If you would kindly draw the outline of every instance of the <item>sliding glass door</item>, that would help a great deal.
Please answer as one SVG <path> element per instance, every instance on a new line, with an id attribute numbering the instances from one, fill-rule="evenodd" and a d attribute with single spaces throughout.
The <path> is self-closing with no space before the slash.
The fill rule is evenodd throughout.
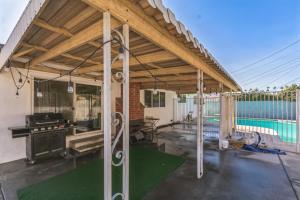
<path id="1" fill-rule="evenodd" d="M 75 102 L 76 112 L 75 119 L 78 124 L 77 127 L 77 133 L 96 130 L 101 129 L 101 91 L 100 93 L 101 88 L 98 86 L 85 85 L 81 84 L 76 84 L 76 93 Z"/>

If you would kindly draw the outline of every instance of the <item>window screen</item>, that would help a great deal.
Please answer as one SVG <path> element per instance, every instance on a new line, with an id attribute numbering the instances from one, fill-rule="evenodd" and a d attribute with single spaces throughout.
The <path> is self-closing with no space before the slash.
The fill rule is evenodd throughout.
<path id="1" fill-rule="evenodd" d="M 167 98 L 165 98 L 166 96 L 165 92 L 161 92 L 159 93 L 160 95 L 160 107 L 165 107 L 166 105 L 165 99 Z"/>
<path id="2" fill-rule="evenodd" d="M 179 103 L 186 103 L 186 95 L 179 95 Z"/>
<path id="3" fill-rule="evenodd" d="M 153 91 L 149 90 L 145 90 L 144 93 L 144 99 L 145 107 L 165 107 L 166 105 L 166 96 L 165 92 L 158 92 L 157 94 L 153 94 Z"/>
<path id="4" fill-rule="evenodd" d="M 158 92 L 157 94 L 153 94 L 153 107 L 160 107 L 160 102 L 159 104 L 160 101 L 159 96 L 160 98 L 160 93 Z"/>
<path id="5" fill-rule="evenodd" d="M 149 90 L 145 90 L 144 92 L 144 96 L 145 106 L 148 107 L 152 107 L 152 91 Z"/>

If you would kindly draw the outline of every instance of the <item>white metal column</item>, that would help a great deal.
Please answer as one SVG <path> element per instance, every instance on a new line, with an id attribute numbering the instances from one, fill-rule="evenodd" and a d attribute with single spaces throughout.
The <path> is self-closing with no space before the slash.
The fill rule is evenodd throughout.
<path id="1" fill-rule="evenodd" d="M 123 110 L 124 122 L 123 143 L 124 162 L 123 165 L 123 190 L 124 200 L 129 200 L 129 81 L 130 83 L 129 74 L 130 72 L 129 69 L 129 27 L 126 23 L 124 26 L 123 24 L 123 34 L 124 44 L 123 44 L 127 50 L 124 50 L 123 65 L 123 78 L 124 76 L 123 85 Z"/>
<path id="2" fill-rule="evenodd" d="M 298 88 L 296 91 L 296 152 L 300 153 L 300 134 L 299 136 L 300 132 L 300 91 Z"/>
<path id="3" fill-rule="evenodd" d="M 233 120 L 234 106 L 233 102 L 234 102 L 233 100 L 232 91 L 230 91 L 229 102 L 229 122 L 228 120 L 229 128 L 229 135 L 232 136 L 233 124 Z"/>
<path id="4" fill-rule="evenodd" d="M 224 128 L 225 122 L 225 112 L 226 114 L 225 107 L 226 109 L 225 103 L 225 99 L 223 95 L 223 84 L 221 83 L 219 84 L 220 94 L 220 116 L 221 114 L 220 118 L 219 133 L 219 149 L 222 150 L 222 146 L 223 146 L 222 144 L 224 136 L 224 132 L 225 126 Z"/>
<path id="5" fill-rule="evenodd" d="M 111 35 L 110 12 L 104 12 L 103 17 L 103 42 L 105 43 L 103 49 L 103 61 L 104 65 L 103 84 L 103 103 L 104 111 L 103 115 L 104 119 L 104 158 L 104 200 L 112 200 L 112 158 L 111 135 L 111 128 L 112 124 L 111 107 L 111 43 L 107 41 L 111 41 Z"/>
<path id="6" fill-rule="evenodd" d="M 197 122 L 197 178 L 200 179 L 203 175 L 203 71 L 199 70 L 198 69 L 197 78 Z"/>

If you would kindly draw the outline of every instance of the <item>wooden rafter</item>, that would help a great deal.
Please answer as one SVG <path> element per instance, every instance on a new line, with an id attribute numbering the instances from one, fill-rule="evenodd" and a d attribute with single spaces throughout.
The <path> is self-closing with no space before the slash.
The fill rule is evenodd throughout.
<path id="1" fill-rule="evenodd" d="M 72 59 L 79 61 L 85 61 L 86 63 L 95 64 L 100 64 L 100 62 L 96 62 L 96 61 L 90 59 L 86 59 L 79 56 L 75 56 L 68 53 L 65 53 L 61 55 L 61 56 Z M 36 50 L 44 52 L 46 52 L 50 50 L 46 48 L 41 46 L 28 44 L 29 43 L 24 43 L 22 44 L 24 47 L 28 47 L 33 49 Z"/>
<path id="2" fill-rule="evenodd" d="M 30 65 L 34 66 L 58 56 L 71 50 L 75 48 L 83 45 L 102 36 L 103 32 L 104 31 L 100 28 L 102 25 L 102 20 L 98 22 L 81 31 L 75 35 L 68 39 L 60 43 L 40 56 L 36 58 L 33 59 L 30 63 Z M 116 28 L 121 24 L 115 20 L 111 19 L 111 25 L 112 29 Z"/>
<path id="3" fill-rule="evenodd" d="M 29 48 L 29 49 L 22 51 L 19 52 L 13 55 L 12 57 L 15 58 L 21 57 L 25 55 L 34 51 L 36 49 L 32 48 Z"/>
<path id="4" fill-rule="evenodd" d="M 91 7 L 88 7 L 85 9 L 72 19 L 65 24 L 64 27 L 65 29 L 69 30 L 71 29 L 82 22 L 83 21 L 87 19 L 93 15 L 98 11 Z M 55 33 L 52 34 L 41 43 L 41 45 L 45 46 L 47 45 L 56 39 L 60 36 L 60 34 L 55 32 Z M 92 45 L 95 46 L 95 43 Z M 92 43 L 91 41 L 90 44 Z"/>
<path id="5" fill-rule="evenodd" d="M 167 76 L 159 77 L 159 80 L 164 81 L 191 81 L 196 80 L 197 77 L 195 73 L 194 75 L 187 75 L 173 76 L 175 75 L 171 76 L 169 75 Z M 132 77 L 131 82 L 154 82 L 154 79 L 150 77 L 151 78 L 133 78 Z M 203 79 L 207 82 L 214 82 L 218 83 L 215 80 L 211 79 L 208 78 L 210 77 L 207 77 Z"/>
<path id="6" fill-rule="evenodd" d="M 132 78 L 137 77 L 143 77 L 151 75 L 151 74 L 155 76 L 163 75 L 167 75 L 179 73 L 192 73 L 197 71 L 193 67 L 186 65 L 182 66 L 166 68 L 156 69 L 146 71 L 142 71 L 130 72 L 131 79 Z"/>
<path id="7" fill-rule="evenodd" d="M 119 20 L 125 23 L 128 23 L 131 28 L 142 36 L 148 39 L 160 47 L 169 51 L 187 63 L 199 69 L 203 70 L 203 72 L 235 91 L 240 89 L 231 81 L 223 75 L 218 71 L 208 64 L 201 58 L 182 43 L 174 36 L 169 33 L 165 28 L 161 26 L 152 18 L 145 14 L 145 12 L 137 5 L 129 1 L 123 0 L 81 0 L 84 2 L 97 9 L 101 11 L 105 10 L 109 10 L 110 13 Z"/>
<path id="8" fill-rule="evenodd" d="M 197 90 L 196 82 L 187 84 L 183 83 L 183 85 L 180 81 L 180 83 L 174 84 L 170 83 L 166 84 L 148 84 L 142 83 L 141 85 L 141 89 L 152 89 L 155 87 L 158 89 L 162 89 L 171 90 L 183 93 L 195 93 Z M 218 91 L 219 88 L 218 85 L 214 84 L 207 84 L 205 85 L 206 89 L 206 92 L 209 92 Z"/>
<path id="9" fill-rule="evenodd" d="M 163 52 L 158 52 L 150 54 L 142 55 L 143 56 L 138 56 L 138 58 L 141 62 L 141 63 L 145 64 L 153 62 L 166 61 L 175 59 L 177 58 L 173 55 L 165 51 L 161 51 Z M 102 63 L 101 65 L 97 65 L 88 67 L 81 68 L 75 71 L 75 73 L 80 74 L 91 72 L 100 71 L 102 68 Z M 117 68 L 121 68 L 122 66 L 122 61 L 119 60 L 114 63 L 113 62 L 112 68 L 116 69 Z M 141 64 L 133 57 L 131 57 L 130 60 L 130 66 L 135 66 Z"/>

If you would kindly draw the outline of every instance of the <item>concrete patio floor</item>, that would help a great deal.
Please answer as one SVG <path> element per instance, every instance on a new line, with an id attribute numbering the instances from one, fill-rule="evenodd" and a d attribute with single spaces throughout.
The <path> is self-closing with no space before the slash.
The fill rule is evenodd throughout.
<path id="1" fill-rule="evenodd" d="M 183 131 L 179 128 L 174 128 L 169 127 L 160 130 L 158 138 L 158 142 L 160 149 L 168 153 L 185 156 L 188 160 L 155 189 L 146 195 L 145 200 L 176 200 L 213 199 L 228 200 L 238 199 L 282 200 L 298 200 L 278 156 L 274 155 L 231 150 L 221 152 L 217 151 L 218 141 L 212 138 L 206 138 L 204 160 L 205 174 L 201 180 L 196 180 L 196 147 L 195 140 L 196 134 L 192 131 Z M 72 169 L 73 165 L 72 161 L 60 159 L 56 159 L 32 166 L 26 166 L 22 160 L 0 165 L 0 181 L 3 185 L 6 196 L 8 200 L 17 200 L 16 191 L 22 188 L 65 172 Z M 300 173 L 299 169 L 300 165 L 300 156 L 289 152 L 287 156 L 281 156 L 282 160 L 296 192 L 300 195 Z M 92 159 L 96 159 L 96 154 L 80 159 L 79 165 L 87 162 Z"/>

